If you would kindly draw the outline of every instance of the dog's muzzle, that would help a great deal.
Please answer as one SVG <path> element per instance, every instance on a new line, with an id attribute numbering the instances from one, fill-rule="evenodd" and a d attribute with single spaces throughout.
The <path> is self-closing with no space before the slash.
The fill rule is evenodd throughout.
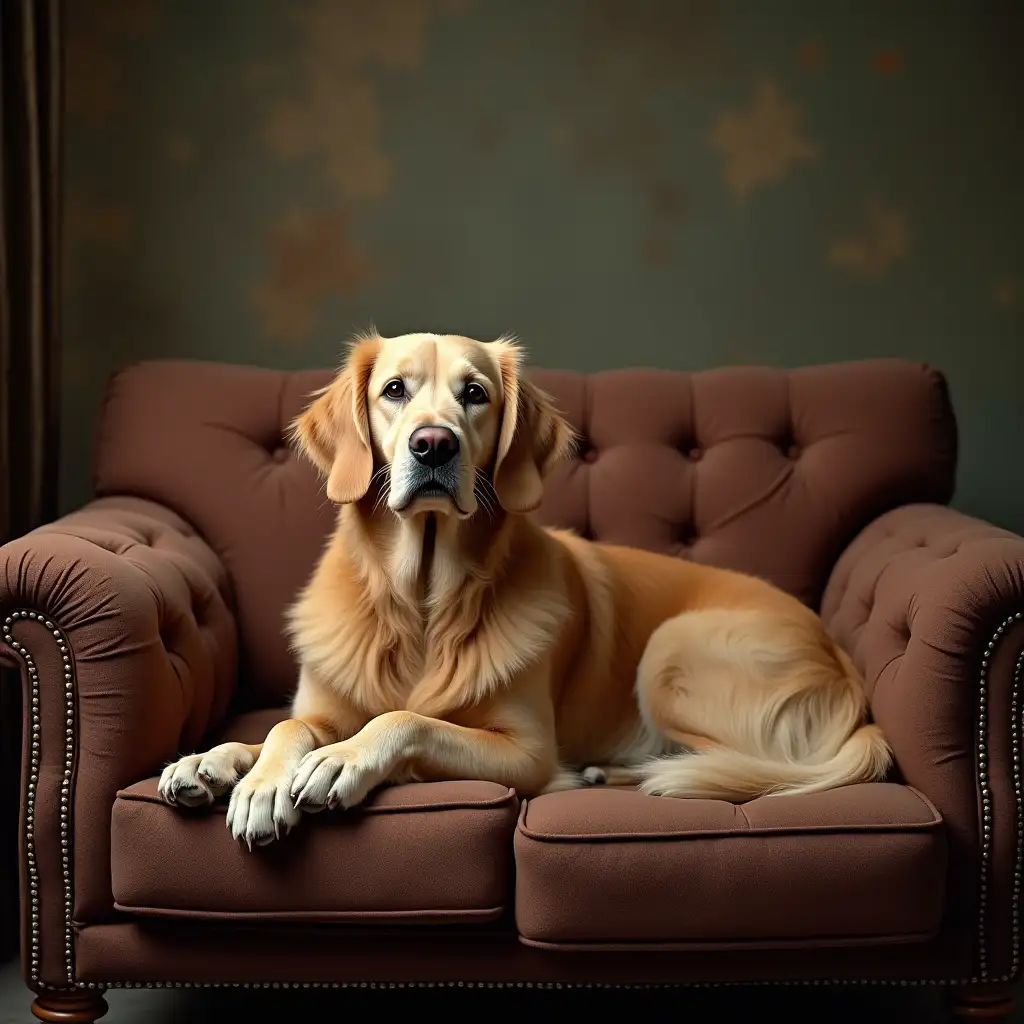
<path id="1" fill-rule="evenodd" d="M 428 425 L 417 428 L 409 437 L 409 450 L 415 463 L 409 484 L 410 501 L 425 497 L 447 498 L 457 505 L 460 483 L 460 470 L 458 456 L 461 447 L 458 437 L 448 426 Z"/>

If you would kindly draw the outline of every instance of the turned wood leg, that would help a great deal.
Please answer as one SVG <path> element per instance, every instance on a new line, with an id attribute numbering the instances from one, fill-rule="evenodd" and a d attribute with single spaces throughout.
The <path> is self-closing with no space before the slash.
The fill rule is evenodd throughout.
<path id="1" fill-rule="evenodd" d="M 101 991 L 91 990 L 56 993 L 47 993 L 38 995 L 31 1007 L 33 1015 L 40 1021 L 70 1024 L 91 1024 L 103 1016 L 107 1011 L 108 1007 Z"/>
<path id="2" fill-rule="evenodd" d="M 951 994 L 950 1010 L 954 1021 L 977 1020 L 996 1024 L 1008 1020 L 1014 1005 L 1012 988 L 995 986 L 990 988 L 966 989 L 954 990 Z"/>

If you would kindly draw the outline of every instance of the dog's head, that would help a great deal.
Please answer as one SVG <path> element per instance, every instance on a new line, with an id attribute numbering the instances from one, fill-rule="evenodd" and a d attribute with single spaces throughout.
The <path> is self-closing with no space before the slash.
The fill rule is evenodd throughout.
<path id="1" fill-rule="evenodd" d="M 367 337 L 355 342 L 341 371 L 294 423 L 292 432 L 300 447 L 327 479 L 327 496 L 339 503 L 357 502 L 367 495 L 375 480 L 381 483 L 387 506 L 400 518 L 429 510 L 466 519 L 495 501 L 508 512 L 525 513 L 540 505 L 545 474 L 570 450 L 574 434 L 549 397 L 522 375 L 523 351 L 509 338 L 486 343 L 454 335 L 413 334 L 393 338 Z"/>

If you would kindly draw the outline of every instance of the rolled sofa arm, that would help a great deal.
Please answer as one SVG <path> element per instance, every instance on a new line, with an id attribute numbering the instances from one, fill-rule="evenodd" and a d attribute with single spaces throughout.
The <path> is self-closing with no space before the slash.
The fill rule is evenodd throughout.
<path id="1" fill-rule="evenodd" d="M 941 812 L 948 831 L 950 859 L 948 905 L 951 925 L 965 937 L 970 982 L 1007 982 L 1017 978 L 1020 964 L 1020 891 L 1024 834 L 1021 764 L 1022 675 L 1024 671 L 1024 538 L 940 505 L 903 506 L 878 518 L 853 541 L 836 564 L 822 599 L 822 617 L 864 674 L 873 716 L 890 740 L 902 779 L 928 796 Z"/>
<path id="2" fill-rule="evenodd" d="M 110 818 L 117 790 L 154 773 L 179 751 L 191 750 L 223 717 L 236 683 L 237 639 L 228 578 L 219 558 L 183 519 L 161 505 L 129 497 L 110 496 L 0 547 L 0 658 L 21 670 L 25 700 L 21 836 L 22 950 L 27 983 L 36 990 L 65 987 L 74 980 L 74 925 L 101 920 L 112 913 L 110 870 Z"/>

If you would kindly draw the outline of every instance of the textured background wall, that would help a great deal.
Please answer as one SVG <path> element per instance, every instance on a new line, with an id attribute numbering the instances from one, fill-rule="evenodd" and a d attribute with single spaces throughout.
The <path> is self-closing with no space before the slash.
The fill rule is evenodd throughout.
<path id="1" fill-rule="evenodd" d="M 948 372 L 963 433 L 958 506 L 1024 531 L 1024 188 L 1021 71 L 1024 22 L 1017 0 L 859 0 L 849 3 L 647 0 L 74 0 L 68 52 L 68 142 L 63 503 L 77 505 L 89 492 L 89 440 L 105 375 L 125 362 L 152 356 L 182 356 L 289 367 L 333 365 L 344 336 L 373 322 L 386 334 L 427 328 L 486 336 L 516 330 L 542 366 L 592 369 L 644 364 L 691 369 L 733 363 L 796 365 L 886 354 L 931 361 Z"/>

